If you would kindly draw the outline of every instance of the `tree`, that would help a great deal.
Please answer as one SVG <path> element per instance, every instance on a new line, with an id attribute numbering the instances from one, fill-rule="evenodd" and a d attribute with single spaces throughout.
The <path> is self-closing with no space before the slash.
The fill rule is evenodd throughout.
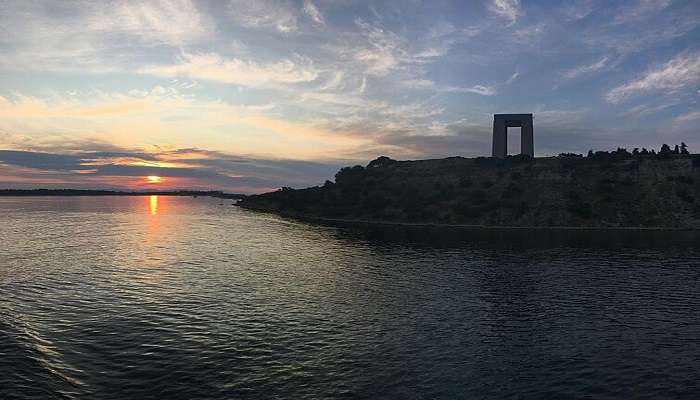
<path id="1" fill-rule="evenodd" d="M 592 158 L 594 155 L 593 150 L 589 150 L 587 154 L 587 157 Z"/>
<path id="2" fill-rule="evenodd" d="M 676 155 L 680 154 L 680 150 L 678 145 L 675 145 L 673 152 L 673 154 L 677 154 Z"/>
<path id="3" fill-rule="evenodd" d="M 367 168 L 374 168 L 381 167 L 393 164 L 397 162 L 397 161 L 390 158 L 386 156 L 381 156 L 376 159 L 370 162 L 367 166 Z"/>
<path id="4" fill-rule="evenodd" d="M 642 148 L 641 152 L 639 153 L 642 155 L 648 155 L 650 154 L 648 150 L 646 148 Z"/>
<path id="5" fill-rule="evenodd" d="M 634 156 L 638 156 L 640 154 L 639 149 L 640 148 L 634 148 L 632 154 Z"/>
<path id="6" fill-rule="evenodd" d="M 658 154 L 661 155 L 667 155 L 672 154 L 672 150 L 671 149 L 668 145 L 664 143 L 661 148 Z"/>
<path id="7" fill-rule="evenodd" d="M 631 155 L 632 154 L 628 152 L 626 148 L 618 148 L 617 150 L 612 152 L 611 155 L 617 158 L 625 159 L 630 157 Z"/>
<path id="8" fill-rule="evenodd" d="M 690 154 L 687 148 L 687 145 L 683 142 L 681 142 L 680 152 L 685 155 Z"/>
<path id="9" fill-rule="evenodd" d="M 344 186 L 353 186 L 357 185 L 362 181 L 364 177 L 365 170 L 361 165 L 357 165 L 353 167 L 345 167 L 340 170 L 335 176 L 335 181 L 337 185 Z"/>

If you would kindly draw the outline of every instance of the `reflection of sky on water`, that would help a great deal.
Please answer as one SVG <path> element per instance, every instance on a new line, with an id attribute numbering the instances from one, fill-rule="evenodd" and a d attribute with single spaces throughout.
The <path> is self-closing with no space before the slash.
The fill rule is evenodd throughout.
<path id="1" fill-rule="evenodd" d="M 612 393 L 623 399 L 645 392 L 661 396 L 668 381 L 681 391 L 700 379 L 695 365 L 700 353 L 686 342 L 700 330 L 696 316 L 700 252 L 690 247 L 680 250 L 678 246 L 598 246 L 582 242 L 547 242 L 548 233 L 519 236 L 515 233 L 343 228 L 314 225 L 239 209 L 217 199 L 161 196 L 160 197 L 0 199 L 0 234 L 5 239 L 0 257 L 0 328 L 14 339 L 0 344 L 0 367 L 18 368 L 42 390 L 72 392 L 76 397 L 123 398 L 259 398 L 263 397 L 328 398 L 347 392 L 355 397 L 500 398 L 529 393 L 538 398 L 568 390 L 585 394 Z M 0 379 L 1 388 L 17 387 L 8 374 Z"/>

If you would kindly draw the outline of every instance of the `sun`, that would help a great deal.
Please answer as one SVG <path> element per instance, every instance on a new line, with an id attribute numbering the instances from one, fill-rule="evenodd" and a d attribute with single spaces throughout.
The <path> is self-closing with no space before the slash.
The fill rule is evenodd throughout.
<path id="1" fill-rule="evenodd" d="M 157 184 L 162 182 L 162 178 L 159 176 L 147 176 L 146 178 L 148 183 L 151 184 Z"/>

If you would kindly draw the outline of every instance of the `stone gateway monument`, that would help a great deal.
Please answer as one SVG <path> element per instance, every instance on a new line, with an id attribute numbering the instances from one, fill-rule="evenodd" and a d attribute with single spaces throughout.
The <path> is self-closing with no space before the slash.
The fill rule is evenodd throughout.
<path id="1" fill-rule="evenodd" d="M 507 156 L 507 127 L 521 127 L 521 154 L 529 155 L 534 158 L 534 142 L 533 119 L 533 114 L 494 114 L 493 131 L 493 157 L 504 158 Z"/>

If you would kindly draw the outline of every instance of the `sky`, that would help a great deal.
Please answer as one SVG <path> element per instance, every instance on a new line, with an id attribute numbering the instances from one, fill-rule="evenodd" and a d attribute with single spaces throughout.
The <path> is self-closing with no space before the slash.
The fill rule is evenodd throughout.
<path id="1" fill-rule="evenodd" d="M 572 0 L 566 1 L 490 0 L 425 0 L 360 1 L 342 0 L 182 0 L 114 1 L 4 0 L 0 2 L 0 188 L 212 189 L 248 193 L 321 184 L 343 166 L 365 163 L 383 154 L 396 159 L 490 156 L 493 113 L 534 113 L 535 156 L 637 147 L 658 148 L 663 143 L 687 143 L 691 151 L 700 152 L 700 4 L 697 0 Z M 509 139 L 514 152 L 519 138 L 511 129 Z M 161 176 L 160 183 L 150 183 L 146 176 Z"/>

